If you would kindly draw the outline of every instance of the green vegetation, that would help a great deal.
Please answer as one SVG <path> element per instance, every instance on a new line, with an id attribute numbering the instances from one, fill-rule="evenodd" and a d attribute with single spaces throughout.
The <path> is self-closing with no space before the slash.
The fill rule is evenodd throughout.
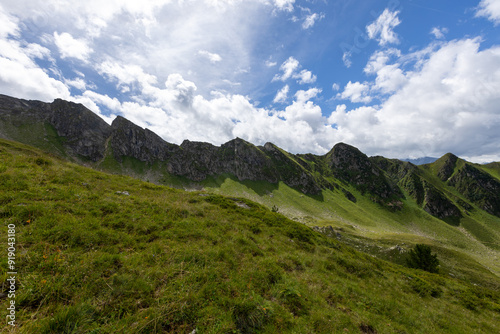
<path id="1" fill-rule="evenodd" d="M 21 144 L 0 140 L 0 206 L 1 228 L 6 231 L 9 224 L 16 224 L 16 267 L 18 274 L 16 297 L 16 327 L 9 332 L 16 333 L 192 333 L 289 333 L 499 333 L 500 296 L 498 280 L 488 277 L 489 285 L 473 285 L 447 274 L 439 275 L 407 268 L 377 259 L 248 200 L 237 197 L 225 197 L 204 192 L 188 192 L 160 186 L 123 176 L 110 175 L 63 161 Z M 7 259 L 2 255 L 0 280 L 6 290 Z M 344 198 L 343 206 L 355 205 L 339 192 L 337 199 Z M 0 308 L 5 312 L 8 298 L 0 299 Z M 1 244 L 7 245 L 6 233 L 1 232 Z M 299 199 L 305 202 L 316 200 L 306 196 Z M 287 209 L 277 201 L 280 212 Z M 325 201 L 334 195 L 325 193 Z"/>
<path id="2" fill-rule="evenodd" d="M 410 250 L 409 255 L 407 259 L 407 264 L 410 268 L 421 269 L 433 273 L 438 273 L 439 269 L 439 261 L 436 254 L 432 254 L 429 246 L 422 244 L 417 244 L 414 248 Z"/>
<path id="3" fill-rule="evenodd" d="M 423 243 L 430 245 L 438 255 L 443 273 L 460 277 L 472 283 L 489 285 L 491 281 L 497 280 L 500 273 L 499 253 L 500 227 L 500 218 L 490 215 L 479 209 L 472 210 L 461 218 L 459 227 L 453 226 L 423 211 L 420 204 L 407 194 L 402 210 L 392 212 L 378 204 L 374 203 L 355 189 L 342 184 L 342 188 L 322 191 L 320 196 L 308 196 L 282 183 L 274 184 L 258 181 L 239 181 L 230 175 L 223 175 L 216 178 L 209 179 L 202 183 L 206 191 L 234 197 L 244 197 L 270 208 L 277 206 L 281 214 L 310 226 L 331 226 L 342 235 L 341 241 L 380 258 L 405 265 L 405 254 L 392 254 L 392 248 L 399 244 L 406 252 L 416 244 Z M 346 189 L 355 197 L 356 203 L 349 199 L 344 192 Z M 433 182 L 432 176 L 425 176 Z M 459 197 L 455 192 L 451 195 Z"/>

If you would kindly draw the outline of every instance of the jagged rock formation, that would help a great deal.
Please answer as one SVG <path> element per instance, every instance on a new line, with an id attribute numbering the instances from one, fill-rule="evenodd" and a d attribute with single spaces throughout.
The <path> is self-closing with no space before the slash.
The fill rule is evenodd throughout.
<path id="1" fill-rule="evenodd" d="M 121 162 L 124 156 L 132 157 L 147 163 L 152 164 L 157 160 L 164 161 L 170 157 L 177 151 L 178 147 L 165 141 L 160 137 L 148 129 L 144 129 L 136 125 L 123 117 L 119 116 L 112 122 L 110 134 L 110 142 L 113 154 L 116 160 Z"/>
<path id="2" fill-rule="evenodd" d="M 49 104 L 38 101 L 31 101 L 15 99 L 4 95 L 0 95 L 0 133 L 3 138 L 25 142 L 22 137 L 36 135 L 36 133 L 30 133 L 30 125 L 43 125 L 38 127 L 47 130 L 43 127 L 50 126 L 55 130 L 58 136 L 64 138 L 64 146 L 67 151 L 68 155 L 90 160 L 95 162 L 103 158 L 105 153 L 105 143 L 111 132 L 110 126 L 94 113 L 86 108 L 82 105 L 58 99 Z M 26 134 L 21 133 L 23 128 L 27 129 Z M 35 141 L 41 139 L 41 133 L 38 138 L 34 138 Z"/>
<path id="3" fill-rule="evenodd" d="M 500 217 L 500 182 L 489 174 L 469 164 L 464 164 L 464 166 L 458 169 L 454 175 L 450 177 L 448 184 L 454 187 L 469 200 L 474 203 L 487 212 Z"/>
<path id="4" fill-rule="evenodd" d="M 338 143 L 326 156 L 328 165 L 332 170 L 335 177 L 353 185 L 364 194 L 365 192 L 375 196 L 375 201 L 385 201 L 391 199 L 398 199 L 403 197 L 402 193 L 395 183 L 390 180 L 377 165 L 373 163 L 370 159 L 356 148 L 343 143 Z"/>
<path id="5" fill-rule="evenodd" d="M 342 143 L 336 144 L 331 151 L 322 156 L 310 154 L 291 154 L 270 143 L 258 147 L 239 138 L 230 141 L 218 147 L 211 144 L 185 140 L 181 145 L 170 144 L 149 130 L 142 128 L 119 116 L 109 125 L 82 105 L 58 99 L 51 103 L 23 100 L 0 95 L 0 137 L 18 141 L 48 150 L 79 162 L 90 162 L 97 166 L 103 166 L 103 162 L 110 160 L 119 165 L 124 163 L 125 159 L 135 159 L 147 169 L 154 166 L 171 175 L 181 176 L 196 182 L 202 181 L 211 176 L 230 174 L 240 180 L 266 181 L 272 183 L 282 182 L 307 194 L 319 194 L 322 189 L 339 190 L 349 200 L 356 203 L 359 196 L 366 196 L 373 201 L 393 210 L 401 209 L 405 197 L 415 201 L 423 210 L 436 217 L 455 224 L 462 217 L 477 206 L 489 213 L 500 217 L 500 181 L 488 173 L 450 153 L 430 164 L 418 166 L 408 162 L 380 157 L 368 157 L 353 146 Z"/>

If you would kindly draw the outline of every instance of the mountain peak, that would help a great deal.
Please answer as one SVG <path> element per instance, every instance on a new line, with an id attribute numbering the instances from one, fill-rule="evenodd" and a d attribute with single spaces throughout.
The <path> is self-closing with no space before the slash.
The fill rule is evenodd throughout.
<path id="1" fill-rule="evenodd" d="M 449 179 L 452 175 L 455 169 L 457 162 L 459 159 L 457 156 L 451 153 L 447 153 L 437 160 L 434 164 L 435 164 L 439 167 L 437 175 L 443 181 L 445 181 Z"/>

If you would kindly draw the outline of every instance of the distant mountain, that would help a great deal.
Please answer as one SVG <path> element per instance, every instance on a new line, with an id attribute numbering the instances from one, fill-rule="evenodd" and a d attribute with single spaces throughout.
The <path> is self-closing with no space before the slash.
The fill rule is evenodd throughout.
<path id="1" fill-rule="evenodd" d="M 405 198 L 411 198 L 428 214 L 455 225 L 476 206 L 490 214 L 500 217 L 500 182 L 493 169 L 470 163 L 448 154 L 430 164 L 421 166 L 408 162 L 380 157 L 368 157 L 356 148 L 339 142 L 326 154 L 321 156 L 310 154 L 291 154 L 270 143 L 260 146 L 256 146 L 239 138 L 234 139 L 218 147 L 208 143 L 185 141 L 180 145 L 168 143 L 151 131 L 140 127 L 122 117 L 118 117 L 109 125 L 82 105 L 58 99 L 51 103 L 22 100 L 0 94 L 0 137 L 25 143 L 57 154 L 74 161 L 112 172 L 132 175 L 158 183 L 168 184 L 172 177 L 194 183 L 222 175 L 231 175 L 240 181 L 262 181 L 274 184 L 281 182 L 310 196 L 318 196 L 326 189 L 338 189 L 351 201 L 356 202 L 356 195 L 352 193 L 353 189 L 362 196 L 392 211 L 402 210 Z"/>
<path id="2" fill-rule="evenodd" d="M 416 165 L 420 165 L 427 164 L 435 162 L 439 158 L 431 157 L 419 157 L 421 158 L 411 159 L 402 159 L 402 161 L 405 161 L 410 162 Z"/>

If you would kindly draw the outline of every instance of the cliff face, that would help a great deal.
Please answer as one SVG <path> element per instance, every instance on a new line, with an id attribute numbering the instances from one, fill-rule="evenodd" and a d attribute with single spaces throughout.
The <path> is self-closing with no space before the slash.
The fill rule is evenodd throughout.
<path id="1" fill-rule="evenodd" d="M 47 125 L 53 128 L 59 137 L 63 138 L 63 145 L 68 155 L 90 160 L 95 162 L 103 158 L 105 153 L 105 143 L 110 134 L 110 126 L 94 113 L 82 105 L 57 99 L 52 103 L 45 103 L 37 101 L 31 101 L 15 99 L 0 94 L 0 133 L 3 138 L 23 141 L 19 136 L 34 136 L 33 140 L 45 141 L 48 134 Z M 27 133 L 22 134 L 23 130 Z"/>
<path id="2" fill-rule="evenodd" d="M 413 199 L 424 211 L 440 219 L 456 222 L 475 206 L 491 214 L 500 216 L 500 181 L 478 167 L 466 162 L 449 153 L 431 164 L 420 166 L 407 162 L 381 157 L 368 157 L 353 146 L 342 143 L 336 144 L 331 151 L 322 156 L 310 154 L 293 155 L 269 142 L 262 146 L 256 146 L 239 138 L 230 141 L 218 147 L 211 144 L 185 140 L 181 145 L 168 143 L 151 131 L 140 127 L 120 116 L 110 125 L 82 105 L 58 99 L 51 103 L 23 100 L 0 95 L 0 137 L 22 142 L 61 154 L 78 162 L 92 162 L 97 164 L 110 157 L 120 164 L 126 156 L 144 162 L 146 169 L 159 162 L 164 172 L 199 182 L 210 176 L 232 174 L 239 180 L 265 181 L 272 183 L 282 182 L 307 194 L 319 194 L 322 189 L 340 189 L 350 201 L 356 202 L 356 197 L 349 190 L 353 188 L 373 201 L 392 209 L 400 209 L 405 197 Z"/>
<path id="3" fill-rule="evenodd" d="M 454 175 L 450 177 L 448 184 L 454 187 L 470 201 L 477 205 L 484 210 L 489 213 L 500 217 L 500 182 L 489 174 L 469 164 L 465 164 L 464 166 L 458 169 Z"/>
<path id="4" fill-rule="evenodd" d="M 106 146 L 105 148 L 106 139 L 110 136 L 111 130 L 108 124 L 95 114 L 82 105 L 57 99 L 49 105 L 48 112 L 49 116 L 46 121 L 53 125 L 59 136 L 66 138 L 65 144 L 76 154 L 89 159 L 95 162 L 103 158 L 105 154 Z"/>
<path id="5" fill-rule="evenodd" d="M 110 133 L 110 143 L 114 157 L 117 161 L 121 162 L 124 156 L 132 157 L 144 162 L 151 164 L 158 160 L 165 161 L 178 151 L 178 146 L 168 143 L 150 130 L 141 128 L 123 117 L 119 116 L 112 122 Z"/>
<path id="6" fill-rule="evenodd" d="M 339 143 L 326 155 L 327 163 L 332 170 L 335 177 L 353 185 L 363 193 L 368 193 L 376 196 L 378 200 L 384 200 L 402 198 L 403 194 L 394 182 L 389 179 L 384 172 L 365 155 L 356 148 L 346 144 Z"/>

